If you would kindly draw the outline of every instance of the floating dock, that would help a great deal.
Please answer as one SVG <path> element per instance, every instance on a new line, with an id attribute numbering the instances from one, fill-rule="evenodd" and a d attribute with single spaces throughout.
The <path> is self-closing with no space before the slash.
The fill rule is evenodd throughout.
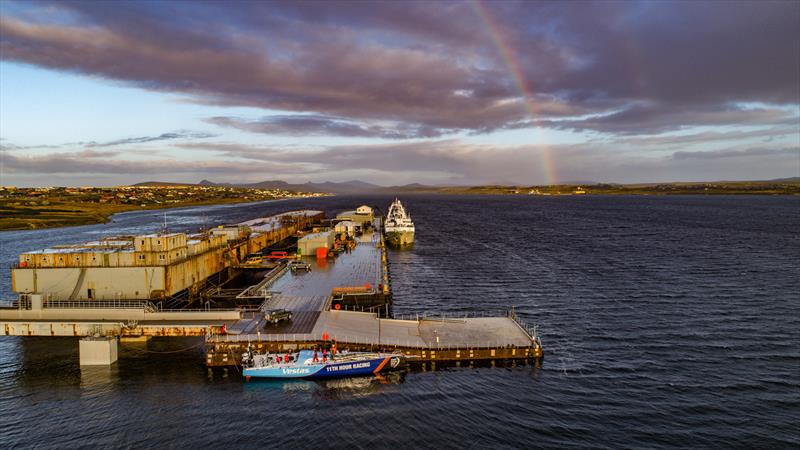
<path id="1" fill-rule="evenodd" d="M 282 262 L 267 270 L 253 284 L 238 288 L 216 286 L 207 280 L 196 280 L 187 290 L 202 297 L 203 292 L 222 292 L 241 303 L 231 307 L 214 307 L 210 301 L 189 303 L 180 308 L 164 309 L 169 299 L 157 303 L 140 299 L 85 299 L 55 298 L 44 293 L 24 294 L 9 307 L 0 308 L 0 335 L 13 336 L 143 337 L 152 336 L 204 336 L 206 348 L 206 363 L 209 367 L 238 365 L 242 354 L 249 346 L 257 352 L 272 351 L 280 352 L 319 347 L 335 341 L 338 349 L 354 351 L 400 351 L 418 361 L 444 361 L 542 358 L 543 351 L 535 332 L 520 321 L 512 311 L 497 317 L 393 317 L 388 261 L 379 219 L 364 217 L 361 223 L 362 231 L 332 257 L 303 257 L 312 269 L 292 271 Z M 225 228 L 230 235 L 227 245 L 218 245 L 215 255 L 223 258 L 227 278 L 246 257 L 288 238 L 318 231 L 318 212 L 305 211 L 258 219 Z M 291 310 L 294 319 L 275 326 L 266 324 L 265 315 L 270 310 Z"/>

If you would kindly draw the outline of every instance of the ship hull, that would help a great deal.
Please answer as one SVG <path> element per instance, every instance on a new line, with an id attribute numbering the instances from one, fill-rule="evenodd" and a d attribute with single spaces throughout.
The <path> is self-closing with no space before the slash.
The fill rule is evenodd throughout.
<path id="1" fill-rule="evenodd" d="M 396 247 L 408 246 L 414 243 L 414 231 L 386 231 L 386 238 L 388 245 Z"/>

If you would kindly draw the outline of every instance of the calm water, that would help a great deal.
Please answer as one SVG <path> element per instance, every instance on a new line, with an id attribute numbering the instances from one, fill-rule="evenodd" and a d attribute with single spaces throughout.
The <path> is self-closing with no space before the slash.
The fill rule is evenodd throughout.
<path id="1" fill-rule="evenodd" d="M 0 447 L 122 447 L 146 448 L 245 447 L 421 447 L 522 448 L 541 447 L 799 447 L 800 410 L 800 198 L 733 197 L 598 197 L 540 198 L 419 196 L 405 198 L 417 226 L 417 242 L 412 250 L 390 254 L 396 313 L 435 311 L 501 311 L 513 305 L 528 322 L 538 324 L 547 356 L 540 366 L 428 368 L 381 380 L 361 379 L 330 382 L 243 382 L 235 370 L 208 372 L 196 340 L 163 341 L 121 347 L 121 359 L 110 369 L 79 369 L 75 339 L 0 338 Z M 21 251 L 109 235 L 155 231 L 163 220 L 163 212 L 119 214 L 111 224 L 44 231 L 0 233 L 0 263 L 7 268 Z M 167 213 L 171 229 L 190 230 L 206 222 L 236 221 L 301 207 L 335 212 L 363 202 L 387 208 L 390 198 L 341 197 L 174 211 Z M 10 278 L 4 268 L 0 293 L 10 299 Z"/>

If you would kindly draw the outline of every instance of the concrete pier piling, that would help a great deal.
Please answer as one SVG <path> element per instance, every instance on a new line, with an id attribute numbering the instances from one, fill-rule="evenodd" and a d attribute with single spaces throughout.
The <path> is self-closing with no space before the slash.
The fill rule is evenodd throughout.
<path id="1" fill-rule="evenodd" d="M 79 340 L 79 358 L 81 366 L 105 366 L 113 364 L 118 361 L 118 339 L 115 337 L 86 337 Z"/>

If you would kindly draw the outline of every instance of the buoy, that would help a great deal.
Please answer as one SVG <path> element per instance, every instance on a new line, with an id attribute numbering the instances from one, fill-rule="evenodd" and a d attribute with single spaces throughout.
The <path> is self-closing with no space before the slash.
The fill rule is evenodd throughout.
<path id="1" fill-rule="evenodd" d="M 341 308 L 341 304 L 338 303 L 334 305 L 335 310 L 340 310 Z"/>

